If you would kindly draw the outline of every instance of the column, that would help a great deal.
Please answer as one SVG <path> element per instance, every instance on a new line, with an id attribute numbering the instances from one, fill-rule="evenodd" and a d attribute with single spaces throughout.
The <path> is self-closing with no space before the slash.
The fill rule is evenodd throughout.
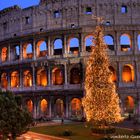
<path id="1" fill-rule="evenodd" d="M 86 50 L 85 46 L 84 42 L 85 44 L 84 40 L 84 36 L 81 32 L 79 35 L 79 42 L 80 48 L 80 52 L 85 52 Z"/>
<path id="2" fill-rule="evenodd" d="M 10 53 L 10 42 L 8 45 L 8 61 L 10 61 L 11 54 Z"/>
<path id="3" fill-rule="evenodd" d="M 33 85 L 34 89 L 36 85 L 36 83 L 35 79 L 36 81 L 35 74 L 35 66 L 32 66 L 32 73 Z"/>
<path id="4" fill-rule="evenodd" d="M 9 70 L 7 74 L 8 80 L 8 88 L 10 91 L 11 85 L 11 76 Z"/>
<path id="5" fill-rule="evenodd" d="M 66 97 L 66 118 L 70 117 L 69 116 L 69 101 L 67 95 Z"/>
<path id="6" fill-rule="evenodd" d="M 22 42 L 20 40 L 20 59 L 22 62 L 23 58 L 23 51 Z"/>
<path id="7" fill-rule="evenodd" d="M 23 71 L 21 67 L 20 70 L 20 78 L 19 76 L 20 80 L 20 88 L 23 88 L 23 77 L 24 79 L 23 75 Z"/>
<path id="8" fill-rule="evenodd" d="M 51 114 L 52 110 L 51 106 L 52 100 L 51 96 L 49 102 L 49 116 L 51 119 L 52 116 L 52 112 Z"/>
<path id="9" fill-rule="evenodd" d="M 35 118 L 36 120 L 37 116 L 37 101 L 34 96 L 33 94 L 33 118 Z"/>
<path id="10" fill-rule="evenodd" d="M 67 54 L 68 53 L 67 44 L 67 38 L 65 34 L 63 37 L 63 55 Z"/>
<path id="11" fill-rule="evenodd" d="M 117 31 L 116 33 L 116 54 L 119 54 L 121 50 L 120 41 L 119 37 L 119 33 Z"/>
<path id="12" fill-rule="evenodd" d="M 37 40 L 33 39 L 33 59 L 36 60 L 36 41 Z"/>
<path id="13" fill-rule="evenodd" d="M 134 40 L 133 48 L 134 46 L 134 54 L 137 54 L 138 50 L 139 52 L 138 44 L 137 40 L 138 36 L 136 32 L 134 32 L 134 36 L 132 37 L 134 37 L 133 42 Z"/>
<path id="14" fill-rule="evenodd" d="M 65 63 L 64 66 L 64 74 L 65 82 L 65 86 L 68 85 L 68 79 L 67 75 L 68 77 L 67 68 L 67 63 Z"/>
<path id="15" fill-rule="evenodd" d="M 51 69 L 49 65 L 47 72 L 48 77 L 47 75 L 48 78 L 48 86 L 52 85 L 51 84 Z"/>
<path id="16" fill-rule="evenodd" d="M 48 42 L 47 40 L 48 46 L 47 44 L 48 48 L 48 56 L 51 56 L 51 44 L 50 37 L 48 37 Z"/>

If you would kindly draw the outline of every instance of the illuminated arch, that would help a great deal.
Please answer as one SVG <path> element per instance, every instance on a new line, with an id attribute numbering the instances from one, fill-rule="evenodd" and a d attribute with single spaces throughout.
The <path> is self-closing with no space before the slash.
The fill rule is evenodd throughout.
<path id="1" fill-rule="evenodd" d="M 107 44 L 109 49 L 113 51 L 114 51 L 114 40 L 113 36 L 109 35 L 105 35 L 104 38 L 105 43 Z"/>
<path id="2" fill-rule="evenodd" d="M 52 71 L 52 84 L 55 85 L 62 85 L 64 81 L 63 75 L 63 71 L 59 68 L 54 68 Z"/>
<path id="3" fill-rule="evenodd" d="M 62 55 L 63 44 L 62 39 L 56 39 L 54 42 L 54 55 Z"/>
<path id="4" fill-rule="evenodd" d="M 70 72 L 70 84 L 80 84 L 81 82 L 81 72 L 79 68 L 72 68 Z"/>
<path id="5" fill-rule="evenodd" d="M 23 46 L 23 58 L 26 59 L 32 59 L 33 55 L 33 47 L 31 43 L 25 43 Z"/>
<path id="6" fill-rule="evenodd" d="M 2 62 L 6 61 L 8 58 L 8 52 L 7 47 L 3 47 L 1 51 L 1 58 Z"/>
<path id="7" fill-rule="evenodd" d="M 41 69 L 37 71 L 37 85 L 40 86 L 47 86 L 47 74 L 45 69 Z"/>
<path id="8" fill-rule="evenodd" d="M 135 105 L 135 102 L 133 97 L 129 96 L 127 96 L 127 98 L 125 100 L 125 104 L 126 110 L 125 111 L 129 113 L 133 113 Z"/>
<path id="9" fill-rule="evenodd" d="M 116 82 L 117 80 L 117 75 L 115 69 L 111 66 L 109 66 L 109 70 L 112 72 L 112 76 L 110 78 L 112 82 Z"/>
<path id="10" fill-rule="evenodd" d="M 68 42 L 68 52 L 74 54 L 78 54 L 79 50 L 79 39 L 77 38 L 70 38 Z"/>
<path id="11" fill-rule="evenodd" d="M 1 87 L 7 89 L 8 85 L 8 80 L 7 73 L 2 73 L 1 78 Z"/>
<path id="12" fill-rule="evenodd" d="M 120 37 L 120 39 L 121 51 L 131 51 L 132 48 L 131 39 L 130 35 L 126 34 L 122 34 Z"/>
<path id="13" fill-rule="evenodd" d="M 19 87 L 19 75 L 18 71 L 15 71 L 11 73 L 11 87 Z"/>
<path id="14" fill-rule="evenodd" d="M 132 65 L 128 64 L 126 65 L 124 65 L 122 72 L 122 81 L 125 82 L 133 82 L 134 80 L 134 69 Z"/>
<path id="15" fill-rule="evenodd" d="M 47 54 L 47 45 L 45 41 L 42 40 L 37 42 L 37 47 L 36 51 L 37 53 L 37 57 L 45 57 Z"/>
<path id="16" fill-rule="evenodd" d="M 31 87 L 32 85 L 32 75 L 30 71 L 28 70 L 24 71 L 23 75 L 24 73 L 23 77 L 23 81 L 24 87 Z"/>
<path id="17" fill-rule="evenodd" d="M 42 99 L 40 103 L 40 106 L 41 112 L 46 114 L 47 113 L 48 103 L 46 99 Z"/>
<path id="18" fill-rule="evenodd" d="M 86 50 L 87 52 L 91 52 L 91 46 L 94 46 L 93 41 L 94 37 L 91 35 L 89 35 L 85 37 L 85 44 Z"/>
<path id="19" fill-rule="evenodd" d="M 71 115 L 74 116 L 82 115 L 82 105 L 81 100 L 77 98 L 73 98 L 71 102 Z"/>
<path id="20" fill-rule="evenodd" d="M 29 101 L 28 99 L 26 103 L 27 107 L 27 108 L 29 112 L 33 112 L 33 102 L 31 99 Z"/>

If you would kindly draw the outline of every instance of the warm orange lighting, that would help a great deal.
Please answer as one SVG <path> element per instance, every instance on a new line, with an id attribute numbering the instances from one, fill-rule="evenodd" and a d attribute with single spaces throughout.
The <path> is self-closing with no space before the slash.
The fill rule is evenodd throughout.
<path id="1" fill-rule="evenodd" d="M 47 75 L 46 70 L 42 69 L 40 70 L 38 70 L 37 75 L 37 85 L 40 86 L 47 86 Z"/>
<path id="2" fill-rule="evenodd" d="M 1 87 L 7 89 L 8 85 L 7 73 L 6 75 L 6 73 L 2 73 L 1 78 Z"/>
<path id="3" fill-rule="evenodd" d="M 111 66 L 109 66 L 109 70 L 113 73 L 112 74 L 110 78 L 111 82 L 116 82 L 117 81 L 117 77 L 115 69 Z"/>
<path id="4" fill-rule="evenodd" d="M 27 103 L 27 108 L 29 111 L 30 112 L 34 111 L 33 110 L 33 104 L 32 100 L 28 100 Z"/>
<path id="5" fill-rule="evenodd" d="M 64 78 L 63 80 L 63 74 L 62 70 L 58 68 L 54 68 L 52 72 L 52 83 L 55 85 L 62 85 L 63 83 Z"/>
<path id="6" fill-rule="evenodd" d="M 41 105 L 41 111 L 44 113 L 47 111 L 48 103 L 44 98 L 41 102 L 40 107 Z"/>
<path id="7" fill-rule="evenodd" d="M 122 78 L 123 82 L 130 82 L 134 81 L 134 70 L 132 65 L 126 65 L 123 67 Z"/>
<path id="8" fill-rule="evenodd" d="M 133 97 L 129 96 L 126 98 L 126 111 L 131 111 L 129 112 L 133 111 L 135 105 Z"/>
<path id="9" fill-rule="evenodd" d="M 24 77 L 23 82 L 25 87 L 31 87 L 32 85 L 32 76 L 30 72 L 31 71 L 26 70 L 25 72 L 24 70 Z"/>
<path id="10" fill-rule="evenodd" d="M 15 71 L 11 73 L 11 87 L 18 87 L 19 85 L 19 76 L 17 71 Z"/>
<path id="11" fill-rule="evenodd" d="M 4 61 L 6 61 L 8 56 L 8 52 L 6 47 L 5 47 L 3 48 L 2 49 L 1 56 L 1 60 Z"/>

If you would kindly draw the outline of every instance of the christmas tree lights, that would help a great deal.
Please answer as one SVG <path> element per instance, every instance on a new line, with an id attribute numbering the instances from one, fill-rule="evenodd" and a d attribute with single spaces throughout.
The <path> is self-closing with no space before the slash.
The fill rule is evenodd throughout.
<path id="1" fill-rule="evenodd" d="M 121 120 L 121 116 L 120 112 L 121 112 L 119 104 L 119 97 L 116 91 L 115 82 L 114 84 L 111 80 L 112 73 L 109 69 L 109 59 L 106 50 L 107 46 L 104 42 L 103 36 L 103 27 L 101 26 L 97 26 L 94 34 L 94 38 L 93 43 L 91 55 L 87 63 L 85 79 L 85 96 L 82 101 L 87 120 L 92 122 L 95 124 L 101 125 L 103 126 L 118 122 Z"/>

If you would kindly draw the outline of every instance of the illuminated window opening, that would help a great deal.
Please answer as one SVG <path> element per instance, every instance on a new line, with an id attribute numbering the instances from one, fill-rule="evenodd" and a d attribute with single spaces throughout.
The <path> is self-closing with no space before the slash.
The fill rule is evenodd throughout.
<path id="1" fill-rule="evenodd" d="M 27 103 L 27 107 L 28 111 L 32 113 L 33 111 L 33 101 L 32 100 L 28 100 Z"/>
<path id="2" fill-rule="evenodd" d="M 1 87 L 7 89 L 8 85 L 8 78 L 6 73 L 2 73 L 1 78 Z"/>
<path id="3" fill-rule="evenodd" d="M 38 70 L 37 75 L 37 85 L 39 86 L 43 86 L 43 87 L 47 86 L 47 75 L 46 70 L 42 69 L 40 70 Z"/>
<path id="4" fill-rule="evenodd" d="M 76 98 L 74 98 L 73 100 L 72 98 L 71 105 L 71 115 L 74 116 L 78 116 L 82 114 L 82 104 L 80 99 Z"/>
<path id="5" fill-rule="evenodd" d="M 123 68 L 122 75 L 122 81 L 128 83 L 129 82 L 133 82 L 134 80 L 134 71 L 133 66 L 128 64 L 129 65 L 125 65 Z"/>
<path id="6" fill-rule="evenodd" d="M 15 71 L 11 73 L 11 87 L 14 88 L 18 88 L 19 86 L 19 75 L 17 71 Z"/>
<path id="7" fill-rule="evenodd" d="M 116 82 L 117 80 L 117 75 L 115 69 L 111 66 L 109 66 L 109 70 L 113 73 L 112 74 L 110 78 L 111 82 Z"/>
<path id="8" fill-rule="evenodd" d="M 42 99 L 40 104 L 41 112 L 45 114 L 47 114 L 47 113 L 48 109 L 47 111 L 48 107 L 48 103 L 46 99 Z"/>
<path id="9" fill-rule="evenodd" d="M 64 80 L 63 75 L 63 71 L 62 70 L 58 68 L 54 68 L 52 71 L 52 84 L 55 85 L 63 85 Z"/>
<path id="10" fill-rule="evenodd" d="M 1 55 L 2 62 L 3 62 L 7 61 L 8 57 L 8 52 L 7 47 L 3 47 L 5 48 L 2 48 Z"/>
<path id="11" fill-rule="evenodd" d="M 24 75 L 23 79 L 24 87 L 31 87 L 32 85 L 32 76 L 30 72 L 31 71 L 26 70 L 28 71 L 24 71 Z"/>

